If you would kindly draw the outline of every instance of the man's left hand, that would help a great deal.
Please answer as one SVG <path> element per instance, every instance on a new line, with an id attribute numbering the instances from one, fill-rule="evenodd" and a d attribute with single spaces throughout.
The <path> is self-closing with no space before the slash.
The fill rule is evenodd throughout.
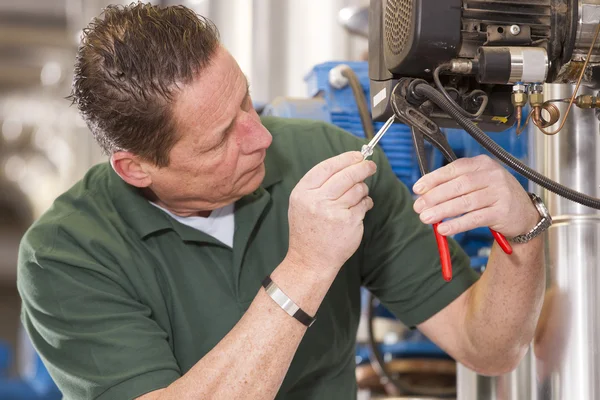
<path id="1" fill-rule="evenodd" d="M 414 184 L 413 190 L 419 197 L 414 205 L 414 210 L 420 214 L 421 221 L 427 224 L 432 224 L 448 218 L 454 218 L 439 224 L 438 233 L 448 236 L 480 227 L 489 227 L 509 238 L 528 232 L 536 225 L 540 217 L 529 196 L 520 184 L 506 169 L 486 155 L 482 155 L 472 158 L 461 158 L 424 176 Z"/>

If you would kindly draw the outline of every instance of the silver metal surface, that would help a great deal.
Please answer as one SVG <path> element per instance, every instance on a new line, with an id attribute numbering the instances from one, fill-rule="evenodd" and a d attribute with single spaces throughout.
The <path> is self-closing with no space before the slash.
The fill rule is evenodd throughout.
<path id="1" fill-rule="evenodd" d="M 575 399 L 600 400 L 600 309 L 600 297 L 597 293 L 600 286 L 600 211 L 569 201 L 535 185 L 532 190 L 540 195 L 545 202 L 555 222 L 547 234 L 547 246 L 548 286 L 544 312 L 541 317 L 533 347 L 532 365 L 534 372 L 532 386 L 534 390 L 532 400 L 560 400 Z M 530 130 L 530 162 L 533 168 L 550 178 L 573 189 L 595 197 L 600 197 L 600 126 L 593 112 L 573 107 L 563 130 L 555 136 L 545 136 L 535 129 Z M 545 100 L 560 96 L 569 97 L 574 90 L 574 86 L 553 84 L 544 87 Z M 579 94 L 595 94 L 589 88 L 580 88 Z M 562 115 L 566 112 L 567 104 L 558 105 Z"/>
<path id="2" fill-rule="evenodd" d="M 519 26 L 517 25 L 512 25 L 510 28 L 510 33 L 515 36 L 520 34 L 521 30 Z"/>
<path id="3" fill-rule="evenodd" d="M 545 233 L 545 258 L 547 269 L 547 289 L 542 312 L 530 351 L 515 371 L 505 376 L 493 378 L 479 376 L 462 366 L 458 365 L 458 400 L 600 400 L 600 297 L 597 293 L 600 286 L 600 212 L 560 197 L 533 184 L 530 189 L 543 199 L 555 223 Z M 544 135 L 531 125 L 529 131 L 529 164 L 540 173 L 568 187 L 595 197 L 600 197 L 600 124 L 592 111 L 573 108 L 563 130 L 555 136 Z M 574 89 L 574 85 L 545 84 L 544 89 L 545 100 L 569 97 Z M 582 87 L 578 94 L 594 94 L 590 89 Z M 564 117 L 567 104 L 556 104 Z M 556 125 L 547 129 L 554 130 Z"/>
<path id="4" fill-rule="evenodd" d="M 455 73 L 462 74 L 470 74 L 472 71 L 473 67 L 473 63 L 471 60 L 465 59 L 455 59 L 451 60 L 451 66 L 450 70 Z"/>
<path id="5" fill-rule="evenodd" d="M 578 15 L 579 16 L 577 30 L 575 46 L 572 58 L 575 60 L 583 60 L 588 51 L 594 36 L 598 23 L 600 23 L 600 0 L 579 0 Z M 591 61 L 596 62 L 600 60 L 600 55 L 597 50 L 592 54 Z"/>
<path id="6" fill-rule="evenodd" d="M 457 364 L 457 400 L 528 400 L 530 399 L 526 394 L 530 392 L 530 376 L 531 366 L 529 362 L 529 358 L 526 356 L 516 370 L 508 374 L 496 378 L 478 375 L 466 367 L 461 364 Z"/>
<path id="7" fill-rule="evenodd" d="M 349 32 L 363 37 L 368 38 L 368 7 L 364 6 L 362 7 L 351 6 L 341 9 L 338 15 L 338 22 Z"/>
<path id="8" fill-rule="evenodd" d="M 544 48 L 538 47 L 508 47 L 511 57 L 511 69 L 510 78 L 508 83 L 514 83 L 523 82 L 527 83 L 544 82 L 547 76 L 549 64 L 547 52 Z"/>

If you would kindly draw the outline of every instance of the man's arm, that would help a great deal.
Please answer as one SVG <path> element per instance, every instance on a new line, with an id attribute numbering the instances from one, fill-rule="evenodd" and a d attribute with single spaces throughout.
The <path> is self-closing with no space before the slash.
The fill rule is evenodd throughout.
<path id="1" fill-rule="evenodd" d="M 237 398 L 258 399 L 273 399 L 277 393 L 299 344 L 307 328 L 302 324 L 291 317 L 282 309 L 261 289 L 243 317 L 223 339 L 182 377 L 165 389 L 155 391 L 137 398 L 141 400 L 184 399 L 233 399 Z M 335 276 L 324 277 L 307 273 L 305 266 L 286 261 L 281 263 L 271 276 L 274 282 L 309 315 L 315 314 Z"/>
<path id="2" fill-rule="evenodd" d="M 545 280 L 542 239 L 538 237 L 526 244 L 512 244 L 513 254 L 507 255 L 495 243 L 487 267 L 480 280 L 444 309 L 418 326 L 421 331 L 460 362 L 479 373 L 487 375 L 498 375 L 514 369 L 527 350 L 533 336 L 542 305 Z M 471 159 L 462 159 L 427 175 L 415 184 L 415 191 L 423 196 L 413 205 L 423 222 L 431 224 L 447 218 L 458 217 L 441 224 L 447 228 L 446 236 L 486 225 L 510 238 L 528 231 L 536 224 L 540 217 L 528 196 L 515 179 L 501 166 L 485 155 Z"/>
<path id="3" fill-rule="evenodd" d="M 375 164 L 371 161 L 363 162 L 361 153 L 349 152 L 325 161 L 314 168 L 301 180 L 292 193 L 290 200 L 289 220 L 290 228 L 290 245 L 286 259 L 276 269 L 271 276 L 274 282 L 309 315 L 314 315 L 342 265 L 356 250 L 362 238 L 364 215 L 373 205 L 363 181 L 375 172 Z M 288 315 L 261 289 L 245 314 L 235 326 L 216 346 L 182 377 L 165 389 L 155 391 L 138 398 L 143 400 L 166 399 L 232 399 L 236 398 L 255 399 L 273 399 L 277 393 L 305 331 L 306 327 Z"/>
<path id="4" fill-rule="evenodd" d="M 480 280 L 444 309 L 418 326 L 422 332 L 457 360 L 476 372 L 485 375 L 499 375 L 514 369 L 529 347 L 534 333 L 543 299 L 545 276 L 542 258 L 542 239 L 539 237 L 526 244 L 513 245 L 513 255 L 506 255 L 495 243 L 488 264 Z"/>

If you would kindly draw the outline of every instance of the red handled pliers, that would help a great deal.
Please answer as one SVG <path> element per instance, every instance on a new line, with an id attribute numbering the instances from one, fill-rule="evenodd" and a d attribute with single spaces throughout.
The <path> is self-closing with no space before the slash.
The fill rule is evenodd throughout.
<path id="1" fill-rule="evenodd" d="M 432 145 L 440 151 L 447 161 L 451 162 L 457 160 L 457 157 L 446 138 L 437 125 L 406 101 L 404 97 L 392 93 L 392 106 L 395 116 L 401 121 L 411 127 L 413 142 L 420 170 L 422 175 L 426 175 L 429 171 L 427 165 L 425 146 L 425 140 L 429 141 Z M 450 253 L 448 243 L 446 237 L 438 233 L 438 227 L 439 223 L 434 223 L 433 227 L 439 251 L 443 278 L 447 281 L 452 280 L 452 269 Z M 507 239 L 501 234 L 489 228 L 495 240 L 506 254 L 512 254 L 512 249 Z"/>

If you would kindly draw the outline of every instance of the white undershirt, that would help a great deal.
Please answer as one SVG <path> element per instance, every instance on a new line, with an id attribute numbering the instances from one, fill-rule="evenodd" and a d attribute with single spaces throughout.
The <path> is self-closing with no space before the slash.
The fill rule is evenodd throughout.
<path id="1" fill-rule="evenodd" d="M 183 217 L 176 215 L 162 207 L 161 207 L 154 203 L 150 202 L 151 204 L 160 209 L 179 222 L 186 225 L 203 232 L 215 238 L 230 247 L 233 247 L 234 229 L 234 203 L 221 208 L 212 211 L 209 217 L 192 216 L 188 217 Z"/>

